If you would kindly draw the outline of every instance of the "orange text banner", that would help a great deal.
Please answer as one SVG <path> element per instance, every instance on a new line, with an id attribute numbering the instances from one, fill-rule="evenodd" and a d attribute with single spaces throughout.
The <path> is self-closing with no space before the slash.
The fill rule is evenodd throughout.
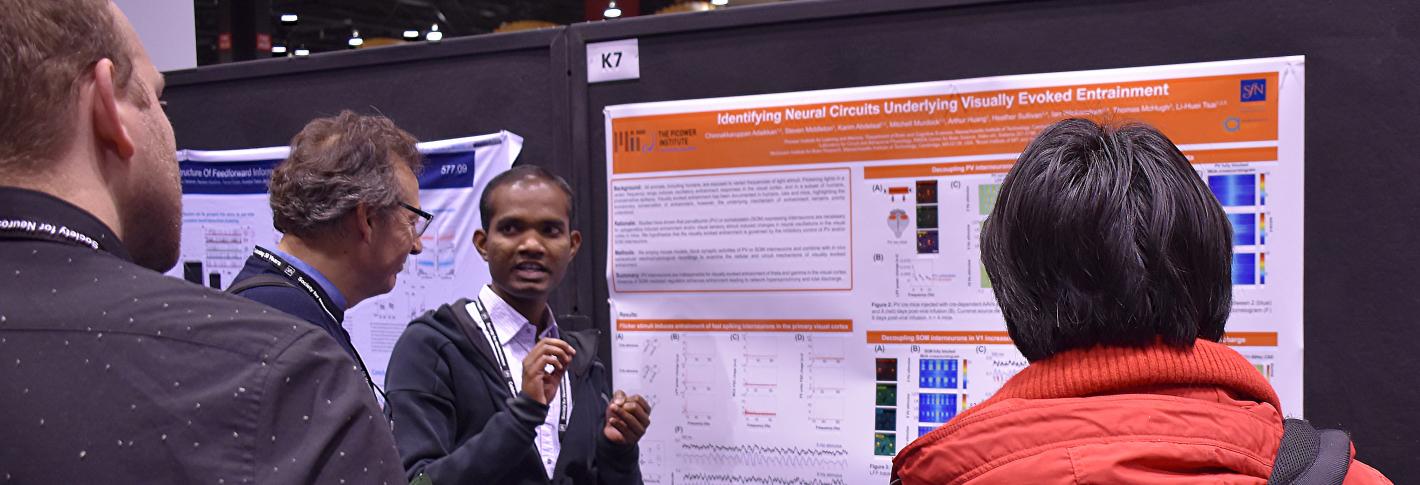
<path id="1" fill-rule="evenodd" d="M 806 332 L 847 333 L 852 331 L 853 326 L 851 320 L 798 319 L 790 320 L 725 319 L 719 320 L 667 320 L 645 319 L 619 319 L 617 323 L 617 330 L 624 332 Z"/>
<path id="2" fill-rule="evenodd" d="M 1012 343 L 1007 331 L 868 331 L 867 336 L 867 343 L 872 344 L 1004 344 L 1008 345 Z"/>
<path id="3" fill-rule="evenodd" d="M 1278 332 L 1227 332 L 1219 342 L 1229 346 L 1240 347 L 1275 347 L 1279 345 Z"/>
<path id="4" fill-rule="evenodd" d="M 614 174 L 902 159 L 913 159 L 1019 153 L 1041 128 L 1062 118 L 1083 117 L 1106 121 L 1142 121 L 1158 127 L 1178 145 L 1272 141 L 1278 138 L 1277 95 L 1244 102 L 1240 97 L 1240 87 L 1258 79 L 1276 87 L 1276 72 L 1018 89 L 686 113 L 622 117 L 611 120 L 612 170 Z"/>
<path id="5" fill-rule="evenodd" d="M 1007 331 L 868 331 L 866 343 L 873 344 L 996 344 L 1013 344 Z M 1232 332 L 1226 334 L 1220 342 L 1226 345 L 1241 347 L 1274 347 L 1278 345 L 1278 334 L 1274 332 Z"/>

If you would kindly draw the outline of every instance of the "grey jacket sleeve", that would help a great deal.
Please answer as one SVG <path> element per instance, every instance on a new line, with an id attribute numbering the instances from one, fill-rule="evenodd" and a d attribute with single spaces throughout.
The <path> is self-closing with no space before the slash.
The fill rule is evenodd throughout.
<path id="1" fill-rule="evenodd" d="M 235 430 L 230 439 L 249 440 L 255 456 L 256 482 L 264 484 L 405 484 L 389 423 L 383 416 L 370 388 L 353 360 L 323 331 L 313 327 L 283 349 L 274 349 L 271 355 L 264 356 L 262 366 L 267 370 L 263 387 L 250 392 L 260 393 L 256 432 L 248 437 Z"/>

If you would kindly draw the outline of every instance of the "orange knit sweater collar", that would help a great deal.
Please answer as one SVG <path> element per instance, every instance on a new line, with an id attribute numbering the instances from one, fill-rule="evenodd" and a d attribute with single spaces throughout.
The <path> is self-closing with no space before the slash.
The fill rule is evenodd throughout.
<path id="1" fill-rule="evenodd" d="M 1043 360 L 1032 363 L 1011 379 L 990 399 L 964 412 L 963 416 L 1002 400 L 1015 398 L 1032 399 L 1066 398 L 1118 393 L 1162 385 L 1208 386 L 1231 390 L 1239 395 L 1281 408 L 1277 395 L 1265 378 L 1242 355 L 1224 345 L 1206 340 L 1197 340 L 1191 349 L 1178 349 L 1159 344 L 1142 348 L 1120 347 L 1098 347 L 1066 351 Z"/>

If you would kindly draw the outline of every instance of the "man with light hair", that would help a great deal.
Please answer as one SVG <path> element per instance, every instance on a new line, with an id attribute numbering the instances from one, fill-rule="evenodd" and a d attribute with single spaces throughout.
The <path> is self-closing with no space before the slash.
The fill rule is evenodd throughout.
<path id="1" fill-rule="evenodd" d="M 0 483 L 136 483 L 270 484 L 403 483 L 390 431 L 349 357 L 321 330 L 260 305 L 160 274 L 178 260 L 182 197 L 172 129 L 159 100 L 165 85 L 121 11 L 106 0 L 0 0 L 0 167 L 0 410 Z"/>
<path id="2" fill-rule="evenodd" d="M 420 237 L 433 218 L 419 207 L 417 174 L 423 165 L 413 137 L 383 116 L 364 116 L 345 110 L 336 116 L 314 119 L 292 139 L 290 156 L 276 167 L 269 185 L 274 227 L 283 234 L 275 249 L 256 247 L 228 291 L 294 315 L 324 330 L 355 360 L 366 383 L 376 393 L 382 393 L 371 378 L 343 325 L 345 311 L 362 301 L 391 291 L 408 255 L 421 253 Z"/>

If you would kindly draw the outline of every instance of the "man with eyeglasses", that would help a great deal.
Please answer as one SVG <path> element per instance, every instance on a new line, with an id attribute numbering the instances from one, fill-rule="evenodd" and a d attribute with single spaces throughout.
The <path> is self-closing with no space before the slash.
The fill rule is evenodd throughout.
<path id="1" fill-rule="evenodd" d="M 419 207 L 417 174 L 423 166 L 414 138 L 387 118 L 344 111 L 334 117 L 313 119 L 292 139 L 290 155 L 275 168 L 269 185 L 274 227 L 283 234 L 275 248 L 256 247 L 227 291 L 265 304 L 321 327 L 353 358 L 371 389 L 379 393 L 343 325 L 345 310 L 365 300 L 391 291 L 408 255 L 422 252 L 420 237 L 433 218 Z"/>

